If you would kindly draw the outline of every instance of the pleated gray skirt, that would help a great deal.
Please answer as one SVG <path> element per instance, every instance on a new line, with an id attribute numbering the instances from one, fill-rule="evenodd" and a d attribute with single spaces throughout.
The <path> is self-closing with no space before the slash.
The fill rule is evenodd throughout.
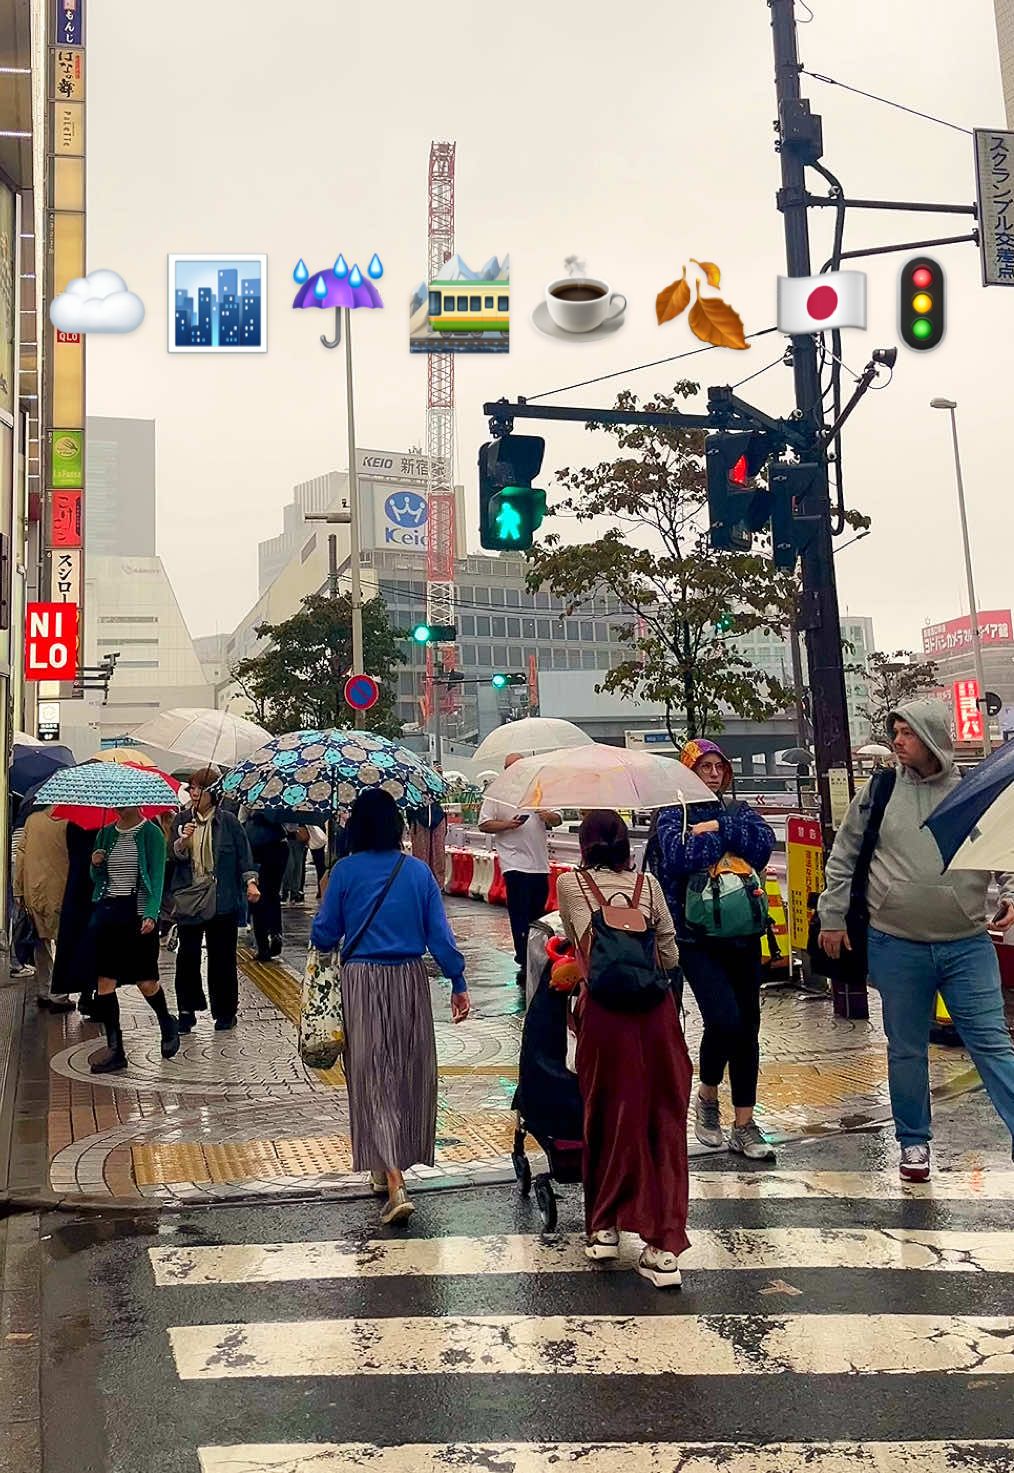
<path id="1" fill-rule="evenodd" d="M 352 961 L 342 968 L 342 992 L 346 1045 L 343 1065 L 347 1083 L 354 1171 L 405 1170 L 416 1164 L 433 1165 L 436 1133 L 437 1067 L 435 1035 L 428 974 L 421 959 L 397 964 Z"/>

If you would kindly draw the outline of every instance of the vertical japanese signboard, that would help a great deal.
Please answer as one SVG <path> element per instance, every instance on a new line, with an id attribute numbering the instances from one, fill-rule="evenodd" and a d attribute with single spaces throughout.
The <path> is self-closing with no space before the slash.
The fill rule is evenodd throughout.
<path id="1" fill-rule="evenodd" d="M 953 682 L 953 706 L 955 733 L 955 739 L 959 742 L 981 742 L 984 736 L 982 711 L 979 705 L 980 693 L 978 681 L 974 679 Z"/>
<path id="2" fill-rule="evenodd" d="M 976 129 L 973 134 L 976 174 L 980 249 L 983 285 L 1014 285 L 1014 132 L 990 129 Z"/>
<path id="3" fill-rule="evenodd" d="M 787 873 L 790 944 L 794 950 L 806 951 L 808 941 L 810 914 L 810 895 L 820 895 L 824 887 L 824 853 L 821 826 L 818 820 L 799 817 L 788 817 L 786 827 Z"/>
<path id="4" fill-rule="evenodd" d="M 86 84 L 84 40 L 84 0 L 50 0 L 52 20 L 49 30 L 48 81 L 49 124 L 46 209 L 52 252 L 51 273 L 47 276 L 44 327 L 49 336 L 44 389 L 46 512 L 43 522 L 49 599 L 53 605 L 74 605 L 76 638 L 79 643 L 83 619 L 83 537 L 85 504 L 84 428 L 85 424 L 85 343 L 82 334 L 55 330 L 49 320 L 49 304 L 74 279 L 86 275 L 85 240 L 85 126 Z M 50 677 L 61 684 L 43 694 L 69 699 L 75 695 L 66 673 Z"/>
<path id="5" fill-rule="evenodd" d="M 531 653 L 528 658 L 528 715 L 536 718 L 539 714 L 539 676 L 537 656 Z"/>

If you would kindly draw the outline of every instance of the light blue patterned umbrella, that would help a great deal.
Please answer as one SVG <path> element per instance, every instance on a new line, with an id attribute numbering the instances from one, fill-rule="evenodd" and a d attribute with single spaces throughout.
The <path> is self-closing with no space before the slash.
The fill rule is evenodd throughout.
<path id="1" fill-rule="evenodd" d="M 369 732 L 329 729 L 298 731 L 273 739 L 229 771 L 222 784 L 223 792 L 257 810 L 270 812 L 279 816 L 326 817 L 349 808 L 362 790 L 379 787 L 389 792 L 400 806 L 408 810 L 421 807 L 445 793 L 445 781 L 411 750 L 387 738 Z"/>
<path id="2" fill-rule="evenodd" d="M 141 807 L 179 808 L 179 798 L 160 773 L 115 763 L 90 762 L 78 766 L 60 769 L 37 790 L 35 802 L 42 805 L 71 804 L 83 807 L 113 809 Z"/>

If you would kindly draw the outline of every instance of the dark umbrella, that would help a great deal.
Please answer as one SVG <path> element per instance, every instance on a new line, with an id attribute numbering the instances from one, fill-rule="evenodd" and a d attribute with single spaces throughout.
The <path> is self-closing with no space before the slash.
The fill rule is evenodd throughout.
<path id="1" fill-rule="evenodd" d="M 955 787 L 924 823 L 934 836 L 946 866 L 965 869 L 1009 869 L 1014 859 L 1014 742 L 998 748 Z"/>
<path id="2" fill-rule="evenodd" d="M 68 747 L 59 744 L 27 745 L 16 743 L 13 747 L 9 781 L 11 790 L 19 796 L 24 796 L 32 788 L 40 784 L 58 770 L 75 765 L 75 757 Z"/>

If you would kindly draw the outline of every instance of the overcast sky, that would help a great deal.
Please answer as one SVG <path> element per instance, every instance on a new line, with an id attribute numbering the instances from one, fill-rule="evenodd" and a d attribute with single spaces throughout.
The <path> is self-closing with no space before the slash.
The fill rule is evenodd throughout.
<path id="1" fill-rule="evenodd" d="M 158 544 L 194 635 L 232 628 L 256 598 L 256 542 L 281 531 L 281 509 L 297 481 L 346 465 L 343 357 L 319 346 L 326 318 L 291 311 L 293 265 L 383 257 L 385 310 L 355 317 L 358 440 L 371 448 L 405 448 L 424 439 L 425 362 L 407 351 L 407 298 L 425 273 L 427 160 L 431 137 L 457 140 L 456 246 L 470 265 L 510 252 L 513 308 L 510 355 L 457 360 L 457 450 L 475 548 L 475 450 L 485 437 L 483 399 L 534 394 L 697 346 L 685 322 L 656 326 L 653 300 L 692 255 L 721 265 L 723 292 L 750 332 L 774 323 L 775 278 L 784 268 L 782 222 L 773 205 L 779 170 L 772 147 L 773 69 L 767 0 L 645 0 L 618 13 L 613 0 L 424 8 L 410 0 L 353 6 L 345 0 L 246 0 L 243 5 L 92 0 L 88 9 L 88 263 L 118 270 L 148 307 L 145 323 L 131 336 L 89 339 L 88 413 L 155 418 L 158 444 Z M 1009 607 L 1014 594 L 1010 440 L 1014 291 L 981 288 L 977 249 L 962 244 L 938 252 L 948 271 L 949 321 L 944 345 L 922 356 L 902 348 L 892 385 L 866 397 L 844 434 L 848 500 L 874 517 L 874 535 L 842 552 L 838 564 L 842 606 L 873 617 L 880 647 L 918 646 L 922 623 L 956 616 L 965 606 L 948 418 L 927 406 L 935 394 L 957 398 L 980 607 Z M 1004 124 L 992 0 L 812 0 L 813 22 L 800 27 L 800 55 L 808 68 L 967 127 Z M 971 137 L 804 77 L 804 91 L 824 120 L 825 161 L 853 197 L 972 202 L 974 185 Z M 267 253 L 270 351 L 249 357 L 168 354 L 166 266 L 169 252 Z M 557 344 L 536 333 L 528 315 L 571 252 L 630 299 L 624 330 L 600 343 Z M 734 383 L 778 356 L 774 335 L 743 352 L 721 350 L 561 396 L 553 402 L 606 405 L 620 386 L 648 397 L 686 374 L 705 384 Z M 860 371 L 874 346 L 897 343 L 897 270 L 904 256 L 869 262 L 870 331 L 844 334 L 844 361 Z M 964 233 L 969 217 L 851 212 L 846 248 Z M 547 427 L 547 470 L 599 456 L 584 430 Z M 791 410 L 791 373 L 777 366 L 745 391 L 771 413 Z M 830 254 L 832 213 L 814 214 L 814 269 Z"/>

